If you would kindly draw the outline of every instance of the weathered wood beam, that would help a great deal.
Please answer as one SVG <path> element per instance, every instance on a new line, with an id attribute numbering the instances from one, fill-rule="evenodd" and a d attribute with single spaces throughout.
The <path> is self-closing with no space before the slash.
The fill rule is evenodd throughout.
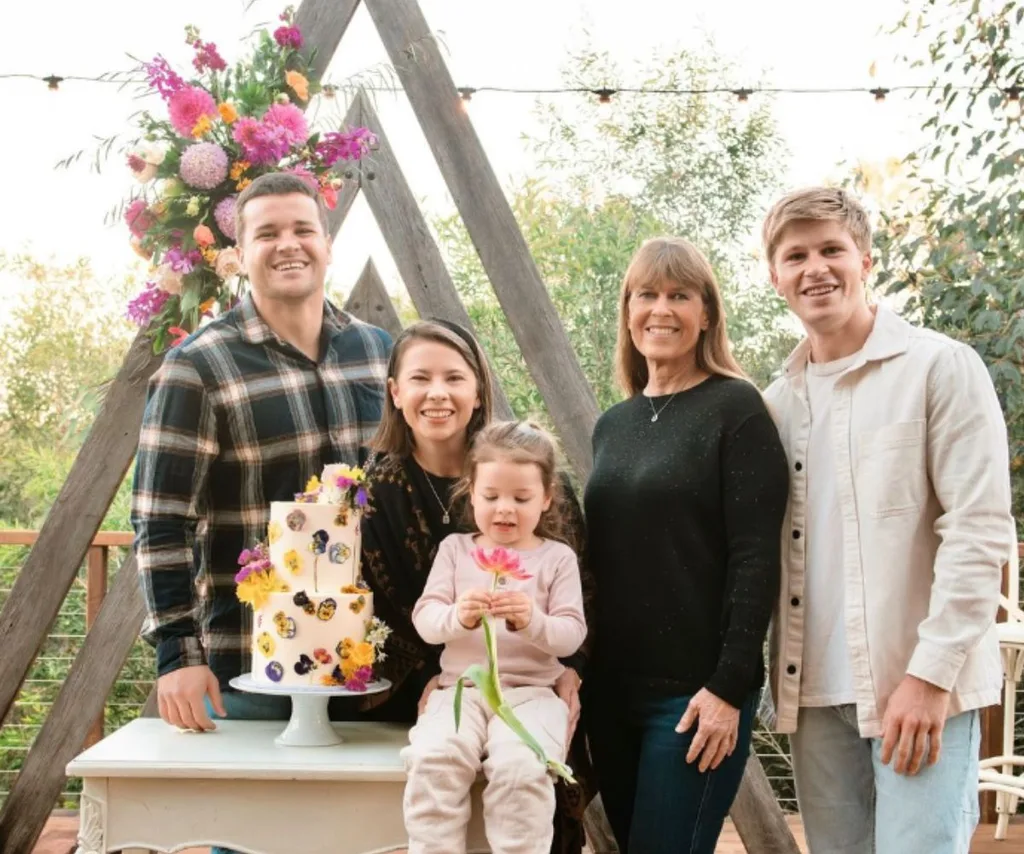
<path id="1" fill-rule="evenodd" d="M 730 811 L 730 816 L 747 851 L 753 854 L 800 854 L 800 850 L 780 808 L 771 786 L 758 757 L 752 747 L 737 796 Z"/>
<path id="2" fill-rule="evenodd" d="M 295 25 L 302 31 L 305 41 L 303 49 L 316 51 L 309 70 L 318 78 L 322 78 L 344 35 L 359 4 L 359 0 L 303 0 L 295 15 Z"/>
<path id="3" fill-rule="evenodd" d="M 591 469 L 591 431 L 599 413 L 596 399 L 575 355 L 513 214 L 461 101 L 437 44 L 416 0 L 364 0 L 426 137 L 510 325 L 531 374 L 546 403 L 567 456 L 582 480 Z"/>
<path id="4" fill-rule="evenodd" d="M 372 260 L 368 259 L 344 306 L 344 310 L 386 331 L 394 338 L 402 331 L 402 324 L 386 289 Z"/>
<path id="5" fill-rule="evenodd" d="M 17 777 L 0 813 L 0 850 L 6 854 L 31 854 L 66 780 L 65 767 L 81 749 L 94 720 L 102 714 L 109 693 L 139 633 L 144 617 L 144 603 L 139 589 L 136 562 L 133 554 L 122 565 L 91 629 Z"/>
<path id="6" fill-rule="evenodd" d="M 344 122 L 347 126 L 362 125 L 374 132 L 378 139 L 377 146 L 364 165 L 360 186 L 379 227 L 409 295 L 420 318 L 436 317 L 457 323 L 473 332 L 473 325 L 456 289 L 436 242 L 389 143 L 378 116 L 365 92 L 361 91 L 350 106 Z M 499 419 L 510 419 L 514 415 L 500 383 L 495 382 L 494 413 Z M 367 174 L 372 170 L 372 180 Z M 480 342 L 486 351 L 486 343 Z"/>
<path id="7" fill-rule="evenodd" d="M 0 690 L 0 720 L 5 719 L 41 645 L 62 604 L 135 453 L 146 399 L 147 382 L 163 359 L 153 354 L 150 340 L 140 333 L 132 344 L 94 422 L 19 574 L 0 614 Z"/>

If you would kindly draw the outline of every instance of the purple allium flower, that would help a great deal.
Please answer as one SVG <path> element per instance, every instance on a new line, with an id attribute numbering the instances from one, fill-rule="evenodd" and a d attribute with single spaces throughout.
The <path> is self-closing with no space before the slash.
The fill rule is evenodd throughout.
<path id="1" fill-rule="evenodd" d="M 229 161 L 227 153 L 218 144 L 205 142 L 191 145 L 182 154 L 179 170 L 182 179 L 189 185 L 198 189 L 211 190 L 221 183 L 228 177 Z"/>
<path id="2" fill-rule="evenodd" d="M 191 137 L 195 127 L 201 117 L 207 116 L 215 120 L 219 115 L 216 103 L 211 95 L 204 89 L 194 86 L 186 86 L 176 91 L 169 97 L 168 107 L 171 124 L 180 135 L 186 137 Z"/>
<path id="3" fill-rule="evenodd" d="M 301 32 L 296 26 L 283 26 L 276 29 L 273 35 L 275 40 L 281 47 L 285 48 L 290 47 L 296 49 L 301 48 L 304 40 Z"/>
<path id="4" fill-rule="evenodd" d="M 196 55 L 193 60 L 193 65 L 197 72 L 201 72 L 205 69 L 216 71 L 222 71 L 227 68 L 227 64 L 220 55 L 214 43 L 210 42 L 203 42 L 197 39 L 194 46 L 196 51 Z"/>
<path id="5" fill-rule="evenodd" d="M 376 141 L 375 135 L 366 128 L 360 127 L 351 131 L 345 132 L 329 132 L 323 135 L 316 149 L 316 153 L 326 167 L 334 166 L 339 160 L 355 160 L 363 156 Z"/>
<path id="6" fill-rule="evenodd" d="M 185 82 L 178 74 L 171 69 L 166 59 L 161 56 L 157 55 L 152 62 L 143 64 L 150 87 L 156 90 L 166 102 L 173 95 L 185 87 Z"/>
<path id="7" fill-rule="evenodd" d="M 159 313 L 170 296 L 170 294 L 158 288 L 155 282 L 149 281 L 145 286 L 127 305 L 126 316 L 140 327 L 145 327 Z"/>
<path id="8" fill-rule="evenodd" d="M 237 240 L 235 224 L 236 196 L 231 195 L 218 202 L 214 209 L 214 218 L 217 225 L 221 232 L 232 241 Z"/>

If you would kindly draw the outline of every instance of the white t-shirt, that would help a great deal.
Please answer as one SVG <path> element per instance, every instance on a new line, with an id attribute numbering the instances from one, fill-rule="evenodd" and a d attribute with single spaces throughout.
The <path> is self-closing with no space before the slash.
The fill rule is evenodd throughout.
<path id="1" fill-rule="evenodd" d="M 807 478 L 806 565 L 804 595 L 805 624 L 800 699 L 800 706 L 814 707 L 833 706 L 855 702 L 849 648 L 846 640 L 844 580 L 842 556 L 843 531 L 836 485 L 836 472 L 833 451 L 831 403 L 834 386 L 841 374 L 858 359 L 858 353 L 835 361 L 819 364 L 808 362 L 805 375 L 811 422 L 806 464 Z"/>

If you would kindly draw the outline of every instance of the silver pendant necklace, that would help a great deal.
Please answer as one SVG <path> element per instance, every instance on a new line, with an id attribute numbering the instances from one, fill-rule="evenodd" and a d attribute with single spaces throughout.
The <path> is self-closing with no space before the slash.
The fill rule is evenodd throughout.
<path id="1" fill-rule="evenodd" d="M 433 485 L 430 473 L 424 469 L 424 474 L 428 485 L 442 511 L 442 523 L 446 525 L 450 524 L 450 511 L 453 503 L 451 500 L 447 506 L 447 508 L 441 500 L 436 490 Z"/>
<path id="2" fill-rule="evenodd" d="M 647 398 L 653 413 L 650 420 L 652 423 L 658 421 L 660 413 L 668 406 L 679 392 L 677 391 L 671 395 L 667 401 L 659 408 L 655 409 L 652 399 L 649 397 Z"/>

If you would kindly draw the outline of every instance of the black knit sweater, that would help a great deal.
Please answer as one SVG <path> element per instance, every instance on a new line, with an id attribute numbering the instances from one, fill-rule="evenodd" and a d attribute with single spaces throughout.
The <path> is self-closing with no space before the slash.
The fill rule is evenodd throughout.
<path id="1" fill-rule="evenodd" d="M 611 408 L 599 418 L 593 436 L 594 468 L 585 492 L 589 561 L 597 583 L 594 667 L 596 677 L 612 679 L 628 693 L 655 696 L 692 694 L 703 687 L 738 708 L 763 682 L 762 646 L 779 585 L 781 528 L 788 494 L 788 467 L 778 433 L 756 388 L 741 380 L 715 376 L 673 398 L 636 396 Z M 656 423 L 651 421 L 653 410 L 660 410 Z"/>

